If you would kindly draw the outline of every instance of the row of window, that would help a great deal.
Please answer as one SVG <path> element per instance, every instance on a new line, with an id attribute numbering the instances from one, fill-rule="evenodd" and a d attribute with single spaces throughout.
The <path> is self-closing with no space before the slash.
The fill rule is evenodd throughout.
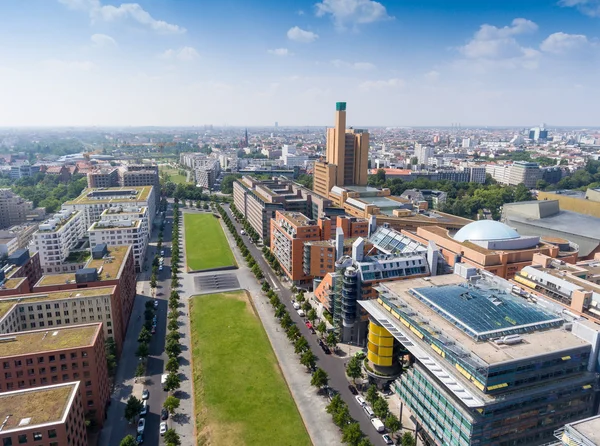
<path id="1" fill-rule="evenodd" d="M 52 363 L 57 361 L 56 355 L 48 355 L 48 362 Z M 44 355 L 37 358 L 37 364 L 42 364 L 46 361 Z M 77 352 L 71 352 L 69 356 L 71 360 L 79 358 Z M 63 361 L 67 361 L 67 354 L 59 354 L 58 360 Z M 33 365 L 34 361 L 33 358 L 28 358 L 24 360 L 26 365 Z M 21 367 L 23 364 L 23 360 L 14 360 L 15 367 Z M 3 368 L 6 369 L 10 368 L 10 361 L 3 361 Z M 87 358 L 89 354 L 85 351 L 81 351 L 81 358 Z"/>

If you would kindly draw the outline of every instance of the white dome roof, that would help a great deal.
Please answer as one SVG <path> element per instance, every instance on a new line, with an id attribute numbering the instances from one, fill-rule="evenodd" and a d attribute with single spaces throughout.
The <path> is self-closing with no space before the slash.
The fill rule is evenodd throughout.
<path id="1" fill-rule="evenodd" d="M 515 230 L 503 223 L 491 220 L 480 220 L 468 224 L 459 230 L 454 236 L 454 240 L 459 242 L 470 241 L 481 241 L 504 240 L 517 239 L 521 237 Z"/>

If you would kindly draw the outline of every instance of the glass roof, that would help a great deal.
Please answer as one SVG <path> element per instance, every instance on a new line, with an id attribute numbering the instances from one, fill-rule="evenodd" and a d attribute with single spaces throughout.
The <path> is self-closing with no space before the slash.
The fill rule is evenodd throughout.
<path id="1" fill-rule="evenodd" d="M 388 254 L 415 252 L 425 252 L 427 249 L 419 243 L 400 233 L 392 229 L 380 227 L 371 235 L 370 240 L 377 249 Z"/>
<path id="2" fill-rule="evenodd" d="M 526 301 L 496 289 L 482 289 L 466 284 L 428 287 L 411 289 L 411 294 L 420 300 L 471 337 L 480 340 L 514 334 L 531 332 L 562 325 L 563 320 L 536 307 Z"/>

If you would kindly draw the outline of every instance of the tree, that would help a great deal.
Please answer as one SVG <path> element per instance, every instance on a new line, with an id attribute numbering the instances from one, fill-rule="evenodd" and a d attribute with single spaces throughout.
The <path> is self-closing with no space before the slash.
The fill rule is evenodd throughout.
<path id="1" fill-rule="evenodd" d="M 354 384 L 357 378 L 361 378 L 363 376 L 362 369 L 362 362 L 358 357 L 354 356 L 348 361 L 346 368 L 346 374 L 352 379 Z"/>
<path id="2" fill-rule="evenodd" d="M 178 323 L 176 319 L 170 319 L 168 323 L 167 327 L 170 331 L 177 330 L 178 328 Z"/>
<path id="3" fill-rule="evenodd" d="M 176 433 L 174 429 L 167 429 L 167 430 L 164 435 L 164 441 L 167 446 L 180 446 L 181 444 L 180 438 L 178 434 Z"/>
<path id="4" fill-rule="evenodd" d="M 181 337 L 181 335 L 179 331 L 169 331 L 169 332 L 166 336 L 166 341 L 179 341 Z"/>
<path id="5" fill-rule="evenodd" d="M 330 402 L 326 407 L 326 412 L 332 415 L 338 412 L 343 406 L 347 406 L 345 402 L 341 398 L 340 394 L 335 394 L 331 401 Z"/>
<path id="6" fill-rule="evenodd" d="M 152 334 L 144 327 L 142 327 L 138 337 L 138 342 L 141 343 L 147 343 L 151 340 L 152 336 Z"/>
<path id="7" fill-rule="evenodd" d="M 314 353 L 310 350 L 306 350 L 302 355 L 300 361 L 300 363 L 309 369 L 311 369 L 315 366 L 316 362 L 316 357 Z"/>
<path id="8" fill-rule="evenodd" d="M 402 424 L 400 420 L 393 414 L 389 413 L 386 418 L 385 417 L 384 423 L 386 427 L 392 434 L 392 435 L 396 432 L 400 431 L 402 428 Z"/>
<path id="9" fill-rule="evenodd" d="M 180 404 L 180 400 L 179 399 L 175 397 L 170 395 L 171 396 L 168 396 L 163 404 L 163 408 L 164 408 L 171 414 L 173 414 L 176 409 L 179 408 Z"/>
<path id="10" fill-rule="evenodd" d="M 266 280 L 265 283 L 264 281 L 261 288 L 264 293 L 268 292 L 270 290 L 270 286 L 268 282 Z"/>
<path id="11" fill-rule="evenodd" d="M 368 403 L 372 406 L 379 397 L 379 395 L 377 391 L 377 387 L 375 385 L 371 385 L 368 389 L 365 398 Z"/>
<path id="12" fill-rule="evenodd" d="M 181 345 L 176 341 L 171 340 L 166 343 L 165 350 L 167 353 L 169 357 L 175 357 L 179 356 L 182 350 L 181 349 Z"/>
<path id="13" fill-rule="evenodd" d="M 125 408 L 125 412 L 124 415 L 128 422 L 132 422 L 139 414 L 142 409 L 143 405 L 142 401 L 134 396 L 132 394 L 127 401 Z"/>
<path id="14" fill-rule="evenodd" d="M 337 334 L 332 331 L 328 333 L 328 334 L 325 341 L 328 346 L 334 350 L 335 350 L 337 345 L 338 339 Z"/>
<path id="15" fill-rule="evenodd" d="M 147 358 L 149 355 L 149 348 L 147 343 L 140 343 L 136 351 L 136 356 L 142 358 Z"/>
<path id="16" fill-rule="evenodd" d="M 136 369 L 135 373 L 135 377 L 140 377 L 144 376 L 145 372 L 145 368 L 144 364 L 140 362 L 137 366 Z"/>
<path id="17" fill-rule="evenodd" d="M 328 384 L 328 375 L 323 369 L 319 368 L 317 368 L 311 379 L 311 385 L 320 389 Z"/>
<path id="18" fill-rule="evenodd" d="M 137 443 L 135 438 L 131 435 L 128 435 L 122 439 L 119 445 L 120 446 L 137 446 Z"/>
<path id="19" fill-rule="evenodd" d="M 414 437 L 411 432 L 406 432 L 402 435 L 401 440 L 401 445 L 404 446 L 415 446 L 416 442 Z"/>
<path id="20" fill-rule="evenodd" d="M 361 439 L 357 445 L 358 446 L 373 446 L 372 442 L 367 438 L 365 437 Z"/>
<path id="21" fill-rule="evenodd" d="M 336 412 L 332 415 L 334 423 L 340 428 L 345 428 L 352 419 L 347 404 L 342 404 Z"/>
<path id="22" fill-rule="evenodd" d="M 321 321 L 316 327 L 316 331 L 320 333 L 321 337 L 325 333 L 327 329 L 326 327 L 326 323 L 323 321 Z"/>
<path id="23" fill-rule="evenodd" d="M 293 325 L 293 322 L 289 314 L 290 313 L 285 312 L 282 317 L 280 321 L 280 326 L 281 324 L 282 328 L 286 329 Z"/>
<path id="24" fill-rule="evenodd" d="M 361 431 L 360 426 L 357 422 L 353 422 L 344 426 L 342 432 L 342 442 L 349 445 L 353 446 L 357 446 L 361 440 L 364 436 L 363 432 Z"/>
<path id="25" fill-rule="evenodd" d="M 275 317 L 280 318 L 282 318 L 287 312 L 285 305 L 283 303 L 279 302 L 275 309 Z"/>
<path id="26" fill-rule="evenodd" d="M 179 367 L 179 363 L 177 358 L 175 357 L 170 357 L 165 366 L 165 370 L 169 372 L 174 373 L 178 372 Z"/>
<path id="27" fill-rule="evenodd" d="M 312 307 L 308 301 L 304 301 L 302 304 L 302 310 L 306 313 L 308 313 L 312 308 Z"/>
<path id="28" fill-rule="evenodd" d="M 181 381 L 177 373 L 171 372 L 170 372 L 167 376 L 164 387 L 168 392 L 174 391 L 180 388 L 180 385 Z"/>
<path id="29" fill-rule="evenodd" d="M 303 352 L 309 348 L 309 345 L 307 340 L 303 336 L 299 336 L 301 337 L 297 338 L 294 344 L 295 354 L 299 354 Z"/>
<path id="30" fill-rule="evenodd" d="M 314 322 L 317 318 L 317 314 L 314 308 L 312 308 L 308 311 L 307 315 L 307 319 L 313 324 L 314 324 Z"/>
<path id="31" fill-rule="evenodd" d="M 150 287 L 154 289 L 155 288 L 157 287 L 157 282 L 156 277 L 154 274 L 151 276 L 150 283 Z"/>
<path id="32" fill-rule="evenodd" d="M 389 407 L 388 403 L 384 398 L 380 397 L 378 397 L 378 398 L 374 403 L 372 407 L 373 407 L 373 411 L 377 417 L 383 420 L 386 419 L 389 412 Z"/>
<path id="33" fill-rule="evenodd" d="M 300 334 L 300 332 L 297 326 L 295 325 L 291 325 L 291 326 L 287 328 L 286 333 L 287 336 L 290 341 L 295 341 L 295 340 Z"/>

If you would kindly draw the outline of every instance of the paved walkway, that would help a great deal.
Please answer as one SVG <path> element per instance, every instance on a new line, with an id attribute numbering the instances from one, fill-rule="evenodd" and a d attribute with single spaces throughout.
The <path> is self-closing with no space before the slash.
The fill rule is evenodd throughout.
<path id="1" fill-rule="evenodd" d="M 267 334 L 277 358 L 281 369 L 304 422 L 313 444 L 317 446 L 326 445 L 341 445 L 341 438 L 339 430 L 333 423 L 325 410 L 328 400 L 318 395 L 310 383 L 311 376 L 299 362 L 299 358 L 294 352 L 292 345 L 274 317 L 272 308 L 254 276 L 239 251 L 233 237 L 224 223 L 220 220 L 222 226 L 239 267 L 238 270 L 227 272 L 236 274 L 240 284 L 240 288 L 248 291 L 251 296 L 253 304 Z M 181 295 L 187 298 L 199 293 L 195 292 L 194 277 L 202 273 L 183 273 Z M 185 209 L 185 212 L 198 212 Z M 187 299 L 182 299 L 186 304 L 187 313 Z M 273 274 L 268 270 L 264 272 Z"/>

